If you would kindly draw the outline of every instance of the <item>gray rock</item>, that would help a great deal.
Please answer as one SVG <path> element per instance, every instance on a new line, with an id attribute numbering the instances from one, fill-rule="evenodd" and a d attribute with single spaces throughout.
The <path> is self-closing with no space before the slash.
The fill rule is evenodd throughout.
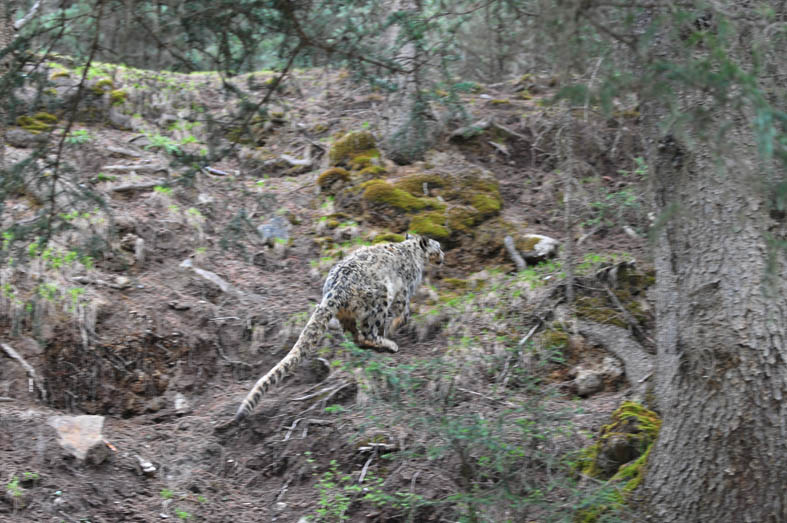
<path id="1" fill-rule="evenodd" d="M 579 367 L 575 368 L 576 376 L 574 382 L 577 395 L 581 397 L 587 397 L 604 389 L 603 374 L 601 370 Z"/>
<path id="2" fill-rule="evenodd" d="M 103 462 L 109 456 L 109 451 L 104 441 L 102 433 L 104 417 L 95 415 L 81 415 L 79 416 L 53 416 L 48 419 L 48 424 L 57 431 L 59 438 L 58 442 L 65 452 L 84 462 L 97 465 Z"/>
<path id="3" fill-rule="evenodd" d="M 174 400 L 174 405 L 175 409 L 178 414 L 187 414 L 192 410 L 190 405 L 188 401 L 185 396 L 181 393 L 176 393 Z"/>
<path id="4" fill-rule="evenodd" d="M 526 241 L 538 240 L 530 251 L 522 252 L 521 255 L 528 263 L 537 263 L 556 256 L 559 245 L 559 241 L 547 236 L 536 234 L 528 234 L 521 237 Z"/>
<path id="5" fill-rule="evenodd" d="M 275 216 L 265 223 L 259 226 L 257 230 L 261 237 L 263 243 L 272 247 L 273 247 L 277 238 L 285 241 L 285 242 L 289 240 L 289 223 L 283 216 Z"/>
<path id="6" fill-rule="evenodd" d="M 124 114 L 119 110 L 115 106 L 111 106 L 108 112 L 108 120 L 111 125 L 115 128 L 121 130 L 130 130 L 133 128 L 132 123 L 132 118 L 129 116 Z"/>
<path id="7" fill-rule="evenodd" d="M 34 134 L 23 129 L 10 129 L 6 131 L 5 136 L 6 142 L 13 147 L 22 148 L 31 148 L 44 143 L 47 141 L 47 134 Z"/>

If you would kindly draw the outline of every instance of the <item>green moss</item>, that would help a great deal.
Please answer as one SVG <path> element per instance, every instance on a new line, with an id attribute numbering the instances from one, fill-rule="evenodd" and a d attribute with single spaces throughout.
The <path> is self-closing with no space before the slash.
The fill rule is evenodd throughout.
<path id="1" fill-rule="evenodd" d="M 404 241 L 405 236 L 401 234 L 392 233 L 388 232 L 389 233 L 381 233 L 375 236 L 371 243 L 375 244 L 383 242 L 392 242 L 396 243 Z"/>
<path id="2" fill-rule="evenodd" d="M 25 115 L 17 117 L 16 124 L 22 128 L 34 134 L 37 134 L 51 130 L 53 126 L 53 123 L 57 121 L 56 117 L 47 113 L 38 113 L 34 116 Z M 46 117 L 39 119 L 39 115 L 46 115 Z M 54 121 L 50 120 L 54 117 Z"/>
<path id="3" fill-rule="evenodd" d="M 510 104 L 510 100 L 506 99 L 494 99 L 489 102 L 493 105 L 508 105 Z"/>
<path id="4" fill-rule="evenodd" d="M 457 290 L 461 291 L 463 290 L 467 290 L 470 284 L 467 280 L 463 279 L 453 278 L 446 278 L 441 281 L 441 286 L 449 290 Z"/>
<path id="5" fill-rule="evenodd" d="M 632 466 L 639 461 L 640 466 L 644 466 L 647 456 L 658 435 L 662 422 L 657 414 L 638 403 L 626 400 L 612 415 L 612 422 L 601 427 L 599 439 L 596 443 L 583 450 L 579 465 L 583 473 L 592 477 L 603 477 L 603 473 L 598 465 L 597 458 L 607 440 L 613 437 L 625 437 L 639 453 L 638 458 L 619 467 L 618 471 L 613 474 L 610 479 L 637 478 L 637 484 L 628 490 L 633 490 L 641 479 L 641 475 L 633 473 Z"/>
<path id="6" fill-rule="evenodd" d="M 476 193 L 470 199 L 470 203 L 474 208 L 478 210 L 482 217 L 489 217 L 498 214 L 502 206 L 502 202 L 500 198 L 488 193 Z"/>
<path id="7" fill-rule="evenodd" d="M 360 170 L 373 165 L 373 159 L 371 156 L 363 155 L 354 156 L 350 162 L 350 167 L 354 170 Z"/>
<path id="8" fill-rule="evenodd" d="M 394 183 L 395 186 L 406 191 L 415 196 L 423 196 L 424 194 L 423 187 L 426 182 L 428 189 L 441 188 L 448 186 L 449 184 L 448 180 L 444 177 L 438 174 L 414 174 L 402 178 Z"/>
<path id="9" fill-rule="evenodd" d="M 104 92 L 114 90 L 115 88 L 114 84 L 112 80 L 108 78 L 103 78 L 98 80 L 92 88 L 93 92 L 99 95 L 103 95 Z"/>
<path id="10" fill-rule="evenodd" d="M 618 273 L 618 282 L 619 288 L 612 290 L 620 303 L 637 322 L 644 324 L 651 320 L 651 315 L 649 311 L 643 309 L 641 298 L 637 298 L 651 285 L 655 284 L 655 275 L 652 271 L 644 273 L 624 266 Z M 605 295 L 600 296 L 584 296 L 577 299 L 575 305 L 577 315 L 595 322 L 614 325 L 625 328 L 629 326 L 618 307 Z"/>
<path id="11" fill-rule="evenodd" d="M 386 173 L 388 171 L 384 167 L 377 165 L 371 165 L 360 170 L 358 174 L 364 177 L 377 177 Z"/>
<path id="12" fill-rule="evenodd" d="M 376 179 L 361 183 L 361 188 L 363 191 L 363 199 L 370 203 L 381 205 L 386 205 L 407 212 L 417 211 L 429 208 L 436 209 L 443 209 L 445 206 L 435 199 L 429 198 L 417 198 L 403 190 L 397 188 L 385 181 Z"/>
<path id="13" fill-rule="evenodd" d="M 587 296 L 583 296 L 576 299 L 575 304 L 575 309 L 577 316 L 599 323 L 613 325 L 624 328 L 628 326 L 620 313 L 617 309 L 610 307 L 607 303 L 606 298 Z"/>
<path id="14" fill-rule="evenodd" d="M 520 252 L 529 252 L 535 249 L 535 247 L 541 240 L 540 238 L 532 236 L 529 236 L 516 239 L 515 244 L 516 249 Z"/>
<path id="15" fill-rule="evenodd" d="M 127 99 L 128 94 L 125 90 L 121 89 L 117 89 L 110 91 L 110 100 L 112 105 L 118 105 L 124 103 Z"/>
<path id="16" fill-rule="evenodd" d="M 53 124 L 57 123 L 58 119 L 55 115 L 45 112 L 38 112 L 32 117 L 37 121 L 49 124 Z"/>
<path id="17" fill-rule="evenodd" d="M 328 130 L 328 126 L 323 123 L 319 123 L 314 125 L 311 129 L 312 133 L 320 134 Z"/>
<path id="18" fill-rule="evenodd" d="M 450 237 L 452 231 L 445 227 L 445 223 L 446 219 L 444 213 L 438 212 L 427 212 L 416 215 L 412 218 L 409 227 L 413 233 L 426 236 L 438 240 L 444 240 Z"/>
<path id="19" fill-rule="evenodd" d="M 544 347 L 557 348 L 561 348 L 567 346 L 569 339 L 569 335 L 565 332 L 559 329 L 549 329 L 541 334 L 541 340 Z"/>
<path id="20" fill-rule="evenodd" d="M 447 214 L 447 225 L 452 231 L 459 232 L 466 232 L 477 223 L 481 220 L 481 215 L 476 209 L 469 207 L 459 206 L 455 206 L 448 209 Z"/>
<path id="21" fill-rule="evenodd" d="M 329 187 L 337 181 L 343 181 L 345 182 L 350 180 L 350 173 L 345 169 L 338 167 L 327 169 L 317 177 L 317 185 L 323 190 Z"/>
<path id="22" fill-rule="evenodd" d="M 641 483 L 645 475 L 648 459 L 659 432 L 662 422 L 656 413 L 635 402 L 625 401 L 612 415 L 612 423 L 602 426 L 598 442 L 583 450 L 576 467 L 584 474 L 591 477 L 605 477 L 598 465 L 598 457 L 606 442 L 611 438 L 626 438 L 639 455 L 635 459 L 620 465 L 618 469 L 608 480 L 612 483 L 622 484 L 621 488 L 614 491 L 613 499 L 582 510 L 577 515 L 576 521 L 595 522 L 604 513 L 621 507 L 627 498 Z"/>
<path id="23" fill-rule="evenodd" d="M 253 143 L 247 131 L 240 127 L 234 127 L 227 130 L 226 137 L 230 142 L 247 145 Z"/>
<path id="24" fill-rule="evenodd" d="M 50 80 L 54 80 L 58 78 L 70 78 L 71 75 L 69 71 L 62 69 L 61 69 L 54 72 L 50 75 Z"/>
<path id="25" fill-rule="evenodd" d="M 359 156 L 376 157 L 380 156 L 379 152 L 376 148 L 376 144 L 373 135 L 365 130 L 361 132 L 352 132 L 345 135 L 334 143 L 329 152 L 329 158 L 332 165 L 337 165 Z"/>

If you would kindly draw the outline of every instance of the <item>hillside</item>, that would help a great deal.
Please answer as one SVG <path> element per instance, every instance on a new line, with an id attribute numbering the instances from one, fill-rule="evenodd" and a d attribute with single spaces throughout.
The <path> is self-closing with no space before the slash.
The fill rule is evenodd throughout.
<path id="1" fill-rule="evenodd" d="M 442 140 L 423 162 L 401 167 L 387 160 L 380 144 L 389 110 L 385 96 L 342 71 L 304 70 L 287 75 L 265 111 L 248 116 L 222 81 L 242 87 L 253 105 L 265 96 L 277 75 L 263 72 L 224 80 L 212 73 L 185 75 L 136 70 L 103 63 L 86 72 L 63 61 L 41 64 L 29 74 L 44 74 L 55 86 L 42 94 L 31 84 L 19 89 L 22 105 L 5 158 L 22 162 L 46 136 L 45 153 L 30 162 L 32 174 L 5 207 L 3 230 L 54 209 L 60 218 L 46 246 L 32 233 L 12 255 L 8 239 L 0 275 L 0 342 L 13 349 L 0 356 L 0 444 L 5 492 L 0 518 L 9 521 L 299 521 L 308 515 L 326 521 L 542 521 L 568 519 L 606 503 L 600 484 L 570 467 L 626 399 L 644 400 L 648 368 L 635 368 L 625 355 L 652 349 L 646 205 L 642 198 L 636 111 L 623 107 L 608 119 L 591 108 L 577 109 L 570 121 L 558 120 L 547 102 L 556 89 L 550 79 L 526 76 L 505 84 L 469 86 L 461 96 L 468 119 L 440 118 Z M 230 418 L 253 382 L 287 354 L 320 297 L 323 279 L 333 264 L 358 246 L 396 239 L 407 230 L 440 240 L 447 257 L 443 266 L 430 268 L 413 307 L 414 319 L 393 336 L 401 350 L 394 355 L 359 350 L 333 327 L 315 355 L 269 394 L 248 422 L 223 433 L 213 429 Z M 101 442 L 82 460 L 59 446 L 52 416 L 102 415 Z M 572 223 L 573 304 L 566 303 L 566 258 L 537 260 L 532 233 L 566 241 L 566 220 Z M 503 243 L 507 235 L 532 263 L 520 272 Z M 71 126 L 69 102 L 80 101 Z M 565 139 L 577 156 L 565 156 Z M 203 168 L 204 157 L 221 158 Z"/>

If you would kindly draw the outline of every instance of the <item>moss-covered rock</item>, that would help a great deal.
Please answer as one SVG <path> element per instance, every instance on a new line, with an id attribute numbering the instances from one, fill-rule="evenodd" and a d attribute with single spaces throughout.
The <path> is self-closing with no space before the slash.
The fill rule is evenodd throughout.
<path id="1" fill-rule="evenodd" d="M 348 133 L 336 141 L 329 151 L 329 159 L 332 166 L 343 164 L 349 165 L 351 161 L 358 157 L 376 158 L 380 156 L 379 150 L 377 149 L 375 140 L 371 133 L 365 131 Z"/>
<path id="2" fill-rule="evenodd" d="M 470 196 L 470 204 L 480 213 L 482 217 L 490 217 L 499 214 L 502 206 L 502 202 L 498 194 L 497 196 L 487 193 L 478 193 Z"/>
<path id="3" fill-rule="evenodd" d="M 20 127 L 34 134 L 51 130 L 58 120 L 57 117 L 49 113 L 43 112 L 39 112 L 31 116 L 25 115 L 17 117 L 16 124 Z"/>
<path id="4" fill-rule="evenodd" d="M 405 235 L 394 233 L 387 232 L 378 234 L 373 238 L 372 243 L 375 244 L 385 242 L 392 242 L 396 243 L 404 241 Z"/>
<path id="5" fill-rule="evenodd" d="M 350 168 L 357 171 L 372 166 L 374 161 L 373 157 L 361 154 L 352 158 L 349 162 Z"/>
<path id="6" fill-rule="evenodd" d="M 58 69 L 53 72 L 50 76 L 50 80 L 54 80 L 62 78 L 70 78 L 71 74 L 70 72 L 64 69 Z"/>
<path id="7" fill-rule="evenodd" d="M 339 167 L 335 167 L 327 170 L 320 174 L 317 179 L 317 184 L 321 191 L 324 192 L 331 193 L 335 191 L 337 186 L 349 181 L 350 179 L 350 174 L 346 169 Z"/>
<path id="8" fill-rule="evenodd" d="M 621 488 L 615 491 L 615 498 L 595 506 L 583 510 L 578 516 L 578 521 L 595 522 L 604 512 L 616 509 L 624 503 L 626 496 L 635 490 L 641 483 L 646 470 L 648 458 L 660 430 L 661 420 L 656 413 L 635 402 L 625 401 L 612 415 L 611 423 L 602 427 L 597 442 L 583 450 L 576 466 L 584 475 L 605 479 L 622 484 Z"/>
<path id="9" fill-rule="evenodd" d="M 110 92 L 110 101 L 112 105 L 119 105 L 125 103 L 128 97 L 128 93 L 123 89 L 116 89 L 111 91 Z"/>
<path id="10" fill-rule="evenodd" d="M 102 95 L 106 92 L 110 91 L 115 90 L 115 86 L 113 81 L 108 78 L 101 78 L 93 85 L 92 89 L 94 93 L 98 95 Z"/>
<path id="11" fill-rule="evenodd" d="M 383 180 L 375 179 L 363 183 L 361 186 L 363 190 L 363 199 L 371 205 L 385 206 L 402 211 L 411 212 L 426 209 L 442 209 L 446 206 L 433 198 L 417 198 L 405 191 Z"/>
<path id="12" fill-rule="evenodd" d="M 424 196 L 424 184 L 426 184 L 428 190 L 450 186 L 450 182 L 448 178 L 442 175 L 434 173 L 425 174 L 421 173 L 406 176 L 394 183 L 395 186 L 406 191 L 415 196 Z"/>
<path id="13" fill-rule="evenodd" d="M 479 223 L 482 219 L 481 213 L 473 207 L 461 205 L 463 206 L 453 206 L 447 210 L 447 217 L 446 224 L 452 231 L 460 233 L 467 233 L 475 224 Z"/>
<path id="14" fill-rule="evenodd" d="M 363 178 L 375 178 L 383 175 L 387 173 L 387 170 L 383 167 L 379 165 L 371 165 L 362 169 L 358 172 L 359 176 Z"/>
<path id="15" fill-rule="evenodd" d="M 50 113 L 44 112 L 38 112 L 33 115 L 34 119 L 40 122 L 47 123 L 51 125 L 56 124 L 58 120 L 57 116 Z"/>
<path id="16" fill-rule="evenodd" d="M 444 212 L 425 212 L 412 217 L 409 228 L 413 233 L 429 237 L 439 241 L 448 239 L 452 233 L 445 225 L 446 220 Z"/>

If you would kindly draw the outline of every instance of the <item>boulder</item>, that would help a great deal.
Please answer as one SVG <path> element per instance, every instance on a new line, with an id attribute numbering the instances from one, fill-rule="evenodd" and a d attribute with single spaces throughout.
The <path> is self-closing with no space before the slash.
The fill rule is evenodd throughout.
<path id="1" fill-rule="evenodd" d="M 102 434 L 104 417 L 95 415 L 80 415 L 78 416 L 51 416 L 46 422 L 56 430 L 59 438 L 58 442 L 65 453 L 74 457 L 81 462 L 97 465 L 103 462 L 110 455 Z"/>

